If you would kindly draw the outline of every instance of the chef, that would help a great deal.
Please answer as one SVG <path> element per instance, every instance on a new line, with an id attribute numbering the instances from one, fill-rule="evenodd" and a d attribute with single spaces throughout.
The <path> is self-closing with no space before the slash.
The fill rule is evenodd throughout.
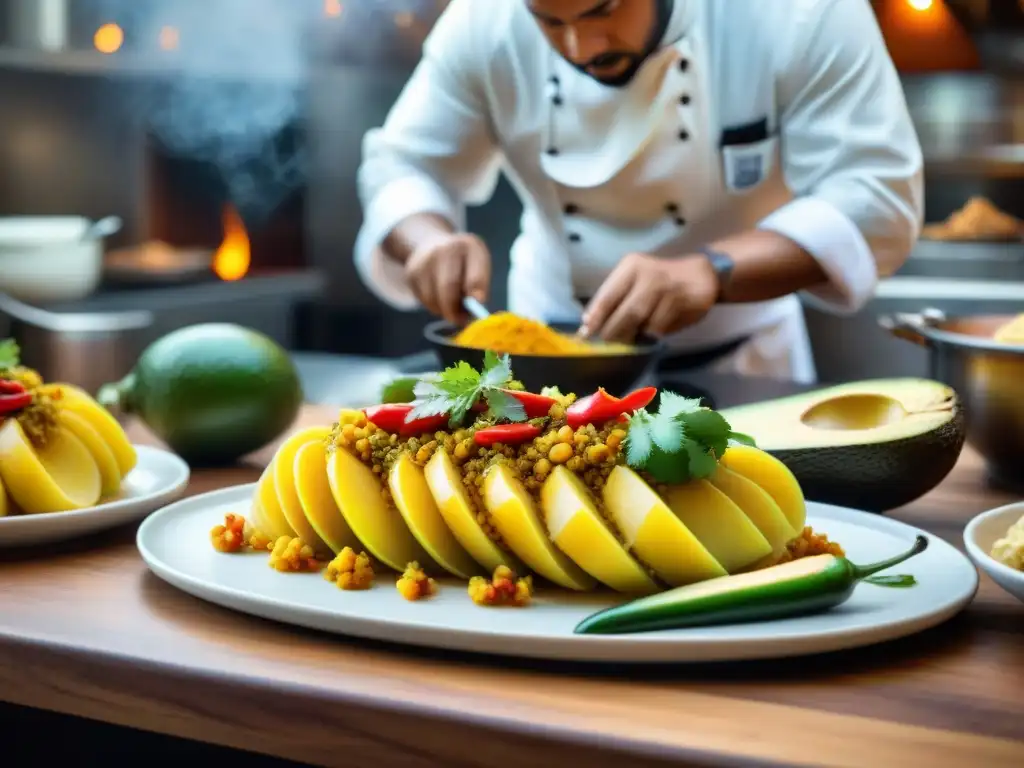
<path id="1" fill-rule="evenodd" d="M 452 0 L 425 41 L 423 57 L 382 127 L 366 134 L 358 183 L 365 216 L 354 253 L 361 276 L 378 296 L 399 309 L 425 308 L 452 321 L 462 321 L 462 297 L 488 298 L 492 262 L 485 243 L 465 229 L 465 206 L 486 203 L 503 171 L 524 203 L 520 234 L 510 253 L 509 310 L 548 322 L 575 322 L 596 338 L 630 341 L 639 333 L 666 337 L 669 360 L 714 361 L 714 369 L 812 382 L 816 377 L 800 299 L 834 313 L 854 313 L 868 302 L 879 279 L 900 268 L 917 238 L 923 211 L 922 156 L 900 83 L 867 0 Z"/>

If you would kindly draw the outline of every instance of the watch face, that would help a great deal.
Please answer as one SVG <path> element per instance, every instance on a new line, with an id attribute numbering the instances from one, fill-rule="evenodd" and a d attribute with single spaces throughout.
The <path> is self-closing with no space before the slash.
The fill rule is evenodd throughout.
<path id="1" fill-rule="evenodd" d="M 719 300 L 721 300 L 722 296 L 729 282 L 734 265 L 733 260 L 728 256 L 720 252 L 705 248 L 701 252 L 707 259 L 717 277 L 719 285 Z"/>
<path id="2" fill-rule="evenodd" d="M 733 269 L 734 263 L 732 259 L 726 255 L 720 252 L 708 250 L 705 253 L 713 269 L 723 282 L 727 280 Z"/>

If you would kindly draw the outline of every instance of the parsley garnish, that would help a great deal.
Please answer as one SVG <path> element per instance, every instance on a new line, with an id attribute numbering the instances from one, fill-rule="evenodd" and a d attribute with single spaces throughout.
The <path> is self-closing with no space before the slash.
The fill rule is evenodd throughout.
<path id="1" fill-rule="evenodd" d="M 879 586 L 894 588 L 908 588 L 916 585 L 917 582 L 914 576 L 909 574 L 898 574 L 896 575 L 879 575 L 868 577 L 863 581 Z"/>
<path id="2" fill-rule="evenodd" d="M 626 441 L 626 460 L 631 467 L 645 471 L 657 481 L 668 483 L 683 483 L 690 480 L 709 477 L 715 472 L 719 458 L 723 455 L 731 442 L 754 445 L 753 438 L 733 431 L 725 418 L 717 412 L 701 406 L 699 399 L 689 399 L 667 390 L 660 393 L 660 405 L 657 414 L 642 409 L 630 416 L 628 435 Z"/>
<path id="3" fill-rule="evenodd" d="M 0 342 L 0 370 L 8 369 L 18 367 L 20 363 L 20 349 L 17 343 L 14 339 L 7 339 Z"/>
<path id="4" fill-rule="evenodd" d="M 482 398 L 489 408 L 483 418 L 492 421 L 502 421 L 521 422 L 526 420 L 525 408 L 517 399 L 505 392 L 513 382 L 509 355 L 500 356 L 487 350 L 484 360 L 483 372 L 478 372 L 464 360 L 437 374 L 420 379 L 413 387 L 413 409 L 407 417 L 407 421 L 432 416 L 448 415 L 451 428 L 461 424 L 470 410 Z"/>

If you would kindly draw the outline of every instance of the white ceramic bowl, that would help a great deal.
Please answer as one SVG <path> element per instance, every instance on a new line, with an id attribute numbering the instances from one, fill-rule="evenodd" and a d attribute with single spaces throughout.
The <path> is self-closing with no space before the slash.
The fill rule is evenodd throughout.
<path id="1" fill-rule="evenodd" d="M 1005 590 L 1024 602 L 1024 572 L 1018 571 L 997 561 L 989 554 L 994 543 L 1005 535 L 1008 529 L 1024 516 L 1024 501 L 989 510 L 970 520 L 964 532 L 964 540 L 968 555 L 977 565 Z"/>
<path id="2" fill-rule="evenodd" d="M 0 290 L 19 300 L 32 304 L 42 304 L 79 299 L 91 294 L 96 288 L 102 275 L 103 259 L 103 246 L 101 238 L 85 237 L 92 221 L 83 217 L 57 217 L 32 216 L 0 218 Z"/>

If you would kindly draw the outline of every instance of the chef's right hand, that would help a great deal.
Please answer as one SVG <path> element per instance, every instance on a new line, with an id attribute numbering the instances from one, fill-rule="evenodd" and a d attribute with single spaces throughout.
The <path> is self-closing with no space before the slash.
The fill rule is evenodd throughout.
<path id="1" fill-rule="evenodd" d="M 461 324 L 468 318 L 461 302 L 466 295 L 485 303 L 488 299 L 491 271 L 491 258 L 487 247 L 481 239 L 472 234 L 458 233 L 443 233 L 416 247 L 405 263 L 405 272 L 410 288 L 426 309 L 452 323 Z"/>

